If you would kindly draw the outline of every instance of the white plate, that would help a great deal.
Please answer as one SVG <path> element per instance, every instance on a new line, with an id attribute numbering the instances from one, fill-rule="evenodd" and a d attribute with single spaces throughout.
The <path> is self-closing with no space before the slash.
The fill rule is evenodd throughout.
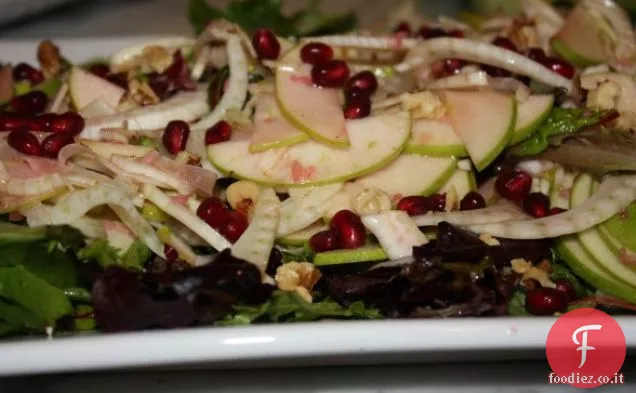
<path id="1" fill-rule="evenodd" d="M 160 367 L 169 366 L 226 368 L 231 367 L 359 364 L 424 361 L 458 361 L 535 358 L 545 357 L 545 339 L 555 318 L 468 318 L 441 320 L 398 320 L 358 322 L 320 322 L 303 324 L 265 325 L 236 328 L 197 328 L 176 330 L 44 339 L 25 339 L 10 341 L 0 341 L 0 375 L 8 375 L 114 369 L 137 367 Z M 124 39 L 66 40 L 58 42 L 66 56 L 75 61 L 106 55 L 117 49 L 148 40 L 149 36 Z M 11 54 L 11 61 L 35 61 L 35 41 L 0 41 L 0 54 Z M 629 347 L 636 350 L 636 317 L 617 318 L 624 331 Z"/>

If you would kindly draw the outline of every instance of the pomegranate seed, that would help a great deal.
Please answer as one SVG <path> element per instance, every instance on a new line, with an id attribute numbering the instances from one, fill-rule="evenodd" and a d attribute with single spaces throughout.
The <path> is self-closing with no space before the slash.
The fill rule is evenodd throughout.
<path id="1" fill-rule="evenodd" d="M 449 32 L 448 33 L 449 36 L 455 38 L 464 38 L 464 33 L 463 31 L 458 29 L 454 29 Z"/>
<path id="2" fill-rule="evenodd" d="M 377 90 L 378 85 L 377 80 L 374 74 L 370 71 L 363 71 L 359 73 L 354 75 L 346 82 L 345 87 L 346 92 L 358 92 L 354 94 L 370 96 Z"/>
<path id="3" fill-rule="evenodd" d="M 20 114 L 27 115 L 31 115 L 43 112 L 47 105 L 49 100 L 47 95 L 43 92 L 39 90 L 35 90 L 28 93 L 15 97 L 11 101 L 11 106 L 14 112 Z"/>
<path id="4" fill-rule="evenodd" d="M 564 293 L 552 288 L 541 287 L 528 291 L 526 295 L 525 307 L 528 312 L 535 315 L 546 316 L 555 314 L 557 312 L 562 312 L 566 311 L 568 304 L 567 297 Z"/>
<path id="5" fill-rule="evenodd" d="M 568 210 L 566 209 L 565 209 L 557 207 L 550 208 L 549 215 L 555 215 L 560 214 Z"/>
<path id="6" fill-rule="evenodd" d="M 99 64 L 94 64 L 89 67 L 89 72 L 90 72 L 95 75 L 104 79 L 108 79 L 107 78 L 110 73 L 110 69 L 108 65 L 97 63 Z"/>
<path id="7" fill-rule="evenodd" d="M 338 237 L 337 233 L 333 230 L 326 230 L 321 232 L 317 233 L 310 238 L 309 243 L 310 247 L 316 252 L 325 252 L 335 250 L 339 248 L 339 244 Z"/>
<path id="8" fill-rule="evenodd" d="M 408 22 L 404 21 L 402 21 L 395 26 L 393 30 L 393 34 L 400 37 L 404 38 L 408 37 L 412 35 L 412 30 L 411 26 Z"/>
<path id="9" fill-rule="evenodd" d="M 494 77 L 510 77 L 512 74 L 508 71 L 504 69 L 492 66 L 486 64 L 482 64 L 481 67 L 489 76 Z"/>
<path id="10" fill-rule="evenodd" d="M 168 152 L 174 155 L 185 149 L 190 132 L 190 127 L 186 122 L 179 120 L 173 120 L 168 123 L 163 134 L 162 141 L 164 146 Z"/>
<path id="11" fill-rule="evenodd" d="M 5 112 L 0 114 L 0 131 L 26 130 L 28 126 L 28 120 L 22 117 L 10 112 Z"/>
<path id="12" fill-rule="evenodd" d="M 241 236 L 245 231 L 249 225 L 249 221 L 245 215 L 235 211 L 232 211 L 227 214 L 225 222 L 220 231 L 225 238 L 232 243 L 235 243 Z"/>
<path id="13" fill-rule="evenodd" d="M 227 122 L 222 120 L 217 123 L 206 131 L 205 140 L 206 147 L 208 145 L 220 143 L 230 140 L 232 133 L 232 126 Z"/>
<path id="14" fill-rule="evenodd" d="M 69 134 L 57 133 L 59 134 L 52 134 L 46 137 L 41 143 L 42 155 L 48 157 L 53 158 L 57 158 L 59 153 L 62 148 L 74 142 L 73 137 Z"/>
<path id="15" fill-rule="evenodd" d="M 42 131 L 49 131 L 54 121 L 58 116 L 57 114 L 53 113 L 44 113 L 36 118 L 35 120 L 38 124 L 37 128 L 38 127 L 42 129 Z"/>
<path id="16" fill-rule="evenodd" d="M 301 48 L 300 55 L 302 61 L 307 64 L 316 64 L 324 62 L 332 59 L 334 54 L 332 47 L 326 44 L 322 43 L 313 43 L 313 42 L 305 45 Z"/>
<path id="17" fill-rule="evenodd" d="M 342 210 L 334 215 L 330 222 L 330 228 L 336 233 L 339 245 L 345 249 L 355 249 L 364 245 L 366 241 L 366 230 L 359 216 L 348 210 Z"/>
<path id="18" fill-rule="evenodd" d="M 280 53 L 281 48 L 279 43 L 275 35 L 272 31 L 268 29 L 262 28 L 255 32 L 252 38 L 252 44 L 257 54 L 259 59 L 276 60 Z"/>
<path id="19" fill-rule="evenodd" d="M 435 38 L 446 37 L 450 35 L 447 32 L 442 29 L 438 28 L 430 28 L 426 26 L 422 26 L 418 31 L 418 35 L 425 39 L 430 39 Z"/>
<path id="20" fill-rule="evenodd" d="M 25 63 L 18 63 L 13 69 L 13 79 L 16 81 L 21 81 L 28 80 L 32 85 L 36 85 L 44 81 L 44 76 L 42 72 L 36 69 L 30 65 Z"/>
<path id="21" fill-rule="evenodd" d="M 551 70 L 556 73 L 568 79 L 573 79 L 576 71 L 574 67 L 568 62 L 562 59 L 553 57 L 548 57 L 543 63 L 543 65 Z"/>
<path id="22" fill-rule="evenodd" d="M 467 63 L 463 60 L 459 59 L 448 58 L 443 60 L 443 70 L 445 75 L 453 75 L 458 73 L 466 64 Z"/>
<path id="23" fill-rule="evenodd" d="M 85 121 L 83 117 L 75 112 L 70 111 L 54 117 L 51 117 L 51 121 L 49 129 L 50 132 L 59 133 L 68 133 L 74 136 L 78 135 L 83 130 L 85 125 Z"/>
<path id="24" fill-rule="evenodd" d="M 471 191 L 465 195 L 462 199 L 460 203 L 460 210 L 463 211 L 481 209 L 486 207 L 486 202 L 483 196 L 479 193 L 475 191 Z"/>
<path id="25" fill-rule="evenodd" d="M 517 46 L 509 39 L 505 37 L 499 36 L 492 41 L 493 46 L 494 45 L 511 51 L 517 52 Z"/>
<path id="26" fill-rule="evenodd" d="M 430 211 L 437 212 L 445 211 L 446 197 L 444 194 L 435 194 L 427 197 L 421 196 L 410 196 L 402 198 L 397 205 L 397 209 L 407 212 L 411 216 L 424 214 Z"/>
<path id="27" fill-rule="evenodd" d="M 7 139 L 8 144 L 16 150 L 24 154 L 37 156 L 41 156 L 41 147 L 39 142 L 36 136 L 31 133 L 27 131 L 20 130 L 10 132 Z"/>
<path id="28" fill-rule="evenodd" d="M 229 212 L 227 208 L 222 200 L 216 197 L 211 197 L 204 200 L 199 206 L 197 210 L 197 216 L 200 218 L 213 228 L 220 229 L 223 225 Z"/>
<path id="29" fill-rule="evenodd" d="M 343 60 L 333 60 L 333 59 L 325 62 L 313 65 L 311 72 L 311 75 L 313 83 L 319 86 L 324 87 L 338 88 L 343 86 L 349 77 L 350 73 L 348 66 Z"/>
<path id="30" fill-rule="evenodd" d="M 344 113 L 344 117 L 347 119 L 355 119 L 367 117 L 371 111 L 371 100 L 367 97 L 360 97 L 348 101 L 345 106 Z"/>
<path id="31" fill-rule="evenodd" d="M 495 188 L 499 194 L 501 196 L 509 200 L 516 202 L 521 202 L 530 192 L 532 184 L 532 178 L 529 174 L 519 171 L 517 172 L 507 172 L 499 175 L 495 183 Z"/>
<path id="32" fill-rule="evenodd" d="M 526 52 L 526 56 L 530 59 L 536 62 L 543 64 L 547 59 L 547 57 L 543 49 L 539 48 L 531 48 Z"/>
<path id="33" fill-rule="evenodd" d="M 566 279 L 558 279 L 554 281 L 554 282 L 556 286 L 556 290 L 563 293 L 567 296 L 568 302 L 569 302 L 573 301 L 577 299 L 577 295 L 576 291 L 574 287 L 570 281 Z"/>
<path id="34" fill-rule="evenodd" d="M 541 193 L 531 193 L 524 199 L 523 206 L 524 211 L 536 218 L 540 218 L 544 217 L 548 215 L 550 210 L 550 200 L 545 194 Z"/>
<path id="35" fill-rule="evenodd" d="M 164 244 L 164 254 L 166 258 L 167 261 L 172 262 L 177 260 L 179 256 L 178 252 L 172 247 L 166 244 L 165 246 Z"/>

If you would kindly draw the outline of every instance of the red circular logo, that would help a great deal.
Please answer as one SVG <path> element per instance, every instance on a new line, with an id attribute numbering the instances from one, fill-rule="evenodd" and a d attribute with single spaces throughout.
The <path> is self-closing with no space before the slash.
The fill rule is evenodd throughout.
<path id="1" fill-rule="evenodd" d="M 548 361 L 553 371 L 550 375 L 550 383 L 568 384 L 578 388 L 592 388 L 600 386 L 615 380 L 624 362 L 626 355 L 626 342 L 624 334 L 619 324 L 609 315 L 599 310 L 588 308 L 583 308 L 566 313 L 555 322 L 550 331 L 546 343 L 546 352 Z"/>

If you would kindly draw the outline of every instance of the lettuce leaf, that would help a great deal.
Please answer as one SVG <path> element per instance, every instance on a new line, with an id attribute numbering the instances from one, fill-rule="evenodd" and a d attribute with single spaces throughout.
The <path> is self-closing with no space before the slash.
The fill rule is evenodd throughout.
<path id="1" fill-rule="evenodd" d="M 549 278 L 554 281 L 561 279 L 565 279 L 571 283 L 579 299 L 589 296 L 593 295 L 593 291 L 592 291 L 585 287 L 582 282 L 568 267 L 563 264 L 558 263 L 554 263 L 552 266 L 552 272 Z"/>
<path id="2" fill-rule="evenodd" d="M 509 315 L 514 316 L 526 316 L 530 315 L 525 308 L 526 294 L 525 290 L 522 288 L 517 288 L 510 298 L 508 304 L 507 310 Z"/>
<path id="3" fill-rule="evenodd" d="M 97 262 L 104 268 L 111 266 L 117 265 L 136 270 L 142 270 L 146 261 L 151 257 L 152 253 L 142 242 L 136 240 L 123 255 L 120 255 L 120 251 L 109 244 L 107 240 L 103 239 L 97 239 L 84 248 L 78 251 L 77 255 L 80 260 L 93 260 Z"/>
<path id="4" fill-rule="evenodd" d="M 549 147 L 551 143 L 560 142 L 564 138 L 576 133 L 584 128 L 596 125 L 603 121 L 607 117 L 612 115 L 614 111 L 593 111 L 589 109 L 581 108 L 576 108 L 570 109 L 566 108 L 554 107 L 550 114 L 542 126 L 540 126 L 533 136 L 517 145 L 511 149 L 511 154 L 518 156 L 534 156 L 542 153 Z"/>
<path id="5" fill-rule="evenodd" d="M 363 302 L 359 301 L 345 307 L 328 298 L 314 303 L 308 303 L 293 292 L 275 291 L 269 300 L 259 306 L 234 306 L 234 313 L 217 323 L 223 325 L 246 325 L 257 321 L 270 322 L 301 322 L 312 321 L 325 318 L 333 318 L 378 319 L 383 318 L 377 309 L 365 306 Z"/>

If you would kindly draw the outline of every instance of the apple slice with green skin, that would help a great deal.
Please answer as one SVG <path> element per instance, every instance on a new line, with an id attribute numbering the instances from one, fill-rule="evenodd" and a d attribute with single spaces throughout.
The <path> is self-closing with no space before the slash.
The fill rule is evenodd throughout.
<path id="1" fill-rule="evenodd" d="M 623 213 L 614 216 L 602 224 L 608 234 L 614 237 L 622 246 L 628 250 L 636 250 L 636 203 L 632 203 Z"/>
<path id="2" fill-rule="evenodd" d="M 320 221 L 319 221 L 306 228 L 298 231 L 286 236 L 280 238 L 276 240 L 276 243 L 286 246 L 295 247 L 300 247 L 304 246 L 308 243 L 310 238 L 317 233 L 329 229 L 327 225 Z"/>
<path id="3" fill-rule="evenodd" d="M 343 99 L 340 89 L 330 88 L 321 88 L 314 85 L 311 76 L 311 65 L 305 64 L 300 59 L 300 47 L 288 51 L 279 62 L 276 72 L 276 95 L 283 115 L 295 126 L 309 135 L 312 139 L 335 148 L 347 148 L 350 144 L 343 109 Z"/>
<path id="4" fill-rule="evenodd" d="M 122 98 L 126 91 L 122 88 L 79 67 L 75 67 L 70 71 L 69 78 L 69 94 L 73 105 L 77 110 L 81 110 L 88 106 L 96 99 L 101 99 L 109 106 L 113 108 L 117 108 Z"/>
<path id="5" fill-rule="evenodd" d="M 452 189 L 454 189 L 459 201 L 465 197 L 468 193 L 477 189 L 476 179 L 473 172 L 459 169 L 457 169 L 452 175 L 448 181 L 443 185 L 439 191 L 441 193 L 448 193 Z"/>
<path id="6" fill-rule="evenodd" d="M 551 42 L 552 49 L 570 62 L 578 66 L 584 67 L 605 62 L 605 45 L 604 41 L 611 37 L 603 30 L 611 27 L 602 25 L 607 23 L 600 17 L 594 17 L 584 6 L 579 5 L 570 12 L 562 28 L 554 37 Z"/>
<path id="7" fill-rule="evenodd" d="M 356 183 L 369 187 L 374 187 L 387 193 L 394 198 L 401 198 L 402 196 L 425 195 L 429 195 L 438 191 L 449 179 L 455 172 L 457 165 L 456 160 L 450 157 L 429 157 L 412 154 L 403 154 L 388 166 L 369 175 L 358 179 Z"/>
<path id="8" fill-rule="evenodd" d="M 441 120 L 418 119 L 414 120 L 412 129 L 411 138 L 408 143 L 405 150 L 408 153 L 431 156 L 442 157 L 466 157 L 468 154 L 462 142 L 456 134 L 450 122 Z"/>
<path id="9" fill-rule="evenodd" d="M 518 143 L 530 137 L 537 128 L 544 123 L 554 105 L 554 95 L 531 95 L 525 102 L 517 104 L 517 113 L 515 129 L 510 141 L 510 145 Z"/>
<path id="10" fill-rule="evenodd" d="M 570 203 L 570 198 L 574 181 L 576 177 L 576 173 L 571 172 L 559 166 L 555 171 L 552 177 L 552 184 L 550 188 L 550 208 L 556 208 L 569 209 Z"/>
<path id="11" fill-rule="evenodd" d="M 315 255 L 313 262 L 316 266 L 328 266 L 377 261 L 382 261 L 388 259 L 388 258 L 382 247 L 376 246 L 367 246 L 356 249 L 337 250 L 319 253 Z"/>
<path id="12" fill-rule="evenodd" d="M 278 186 L 304 186 L 321 185 L 342 182 L 374 172 L 387 166 L 397 158 L 403 150 L 410 135 L 411 122 L 410 115 L 404 111 L 396 114 L 385 114 L 346 122 L 352 146 L 348 150 L 337 149 L 311 140 L 285 148 L 273 149 L 253 154 L 249 154 L 250 135 L 235 133 L 236 137 L 227 142 L 208 146 L 208 157 L 211 163 L 221 171 L 233 177 L 251 180 L 257 183 Z"/>
<path id="13" fill-rule="evenodd" d="M 444 91 L 439 94 L 446 105 L 453 128 L 458 136 L 463 142 L 476 168 L 480 171 L 484 169 L 495 160 L 508 144 L 515 126 L 516 110 L 515 100 L 512 95 L 489 90 L 479 91 Z"/>
<path id="14" fill-rule="evenodd" d="M 249 150 L 251 154 L 275 148 L 279 148 L 294 145 L 308 140 L 309 138 L 307 134 L 299 130 L 286 119 L 282 114 L 280 110 L 276 99 L 274 93 L 260 93 L 257 98 L 254 119 L 254 129 Z"/>
<path id="15" fill-rule="evenodd" d="M 626 265 L 613 253 L 611 248 L 602 237 L 595 226 L 590 229 L 577 233 L 576 236 L 583 247 L 600 265 L 619 281 L 631 286 L 636 292 L 636 271 Z M 591 196 L 594 180 L 589 174 L 581 174 L 576 178 L 572 191 L 571 202 L 570 204 L 572 208 L 584 203 Z"/>

